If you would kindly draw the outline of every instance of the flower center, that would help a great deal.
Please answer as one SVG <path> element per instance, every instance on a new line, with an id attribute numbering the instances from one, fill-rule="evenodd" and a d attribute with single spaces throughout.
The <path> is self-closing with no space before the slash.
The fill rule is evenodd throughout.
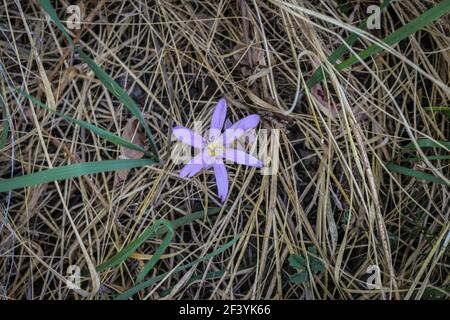
<path id="1" fill-rule="evenodd" d="M 224 148 L 219 138 L 213 142 L 208 143 L 207 148 L 209 156 L 213 157 L 217 157 L 220 154 L 217 149 L 222 150 L 224 150 Z"/>

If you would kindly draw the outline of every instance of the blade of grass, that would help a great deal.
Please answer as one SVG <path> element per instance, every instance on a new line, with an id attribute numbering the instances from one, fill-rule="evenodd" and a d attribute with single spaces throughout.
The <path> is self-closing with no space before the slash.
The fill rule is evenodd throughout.
<path id="1" fill-rule="evenodd" d="M 2 110 L 2 132 L 0 142 L 0 149 L 1 149 L 6 145 L 7 141 L 9 128 L 9 124 L 7 116 L 6 108 L 3 103 L 3 98 L 0 93 L 0 106 Z"/>
<path id="2" fill-rule="evenodd" d="M 446 115 L 446 116 L 450 117 L 450 107 L 448 106 L 434 106 L 430 107 L 424 107 L 423 109 L 426 111 L 440 112 Z"/>
<path id="3" fill-rule="evenodd" d="M 227 272 L 225 271 L 213 271 L 206 274 L 207 275 L 201 274 L 192 277 L 185 285 L 185 286 L 189 286 L 191 284 L 196 281 L 203 280 L 211 280 L 220 278 Z M 162 297 L 167 296 L 172 291 L 175 286 L 172 286 L 162 291 L 160 295 Z"/>
<path id="4" fill-rule="evenodd" d="M 212 208 L 207 210 L 206 216 L 204 210 L 199 211 L 175 220 L 174 222 L 170 223 L 166 221 L 163 222 L 166 231 L 161 231 L 161 229 L 158 229 L 155 234 L 168 232 L 162 243 L 153 255 L 151 260 L 145 265 L 143 269 L 138 275 L 136 280 L 138 283 L 141 282 L 148 273 L 154 266 L 169 245 L 174 236 L 175 231 L 173 230 L 181 226 L 203 217 L 216 214 L 220 212 L 222 208 Z"/>
<path id="5" fill-rule="evenodd" d="M 144 118 L 135 102 L 121 86 L 114 80 L 104 71 L 91 59 L 83 52 L 80 50 L 78 50 L 81 58 L 87 63 L 109 91 L 123 104 L 138 120 L 143 127 L 146 133 L 149 140 L 151 149 L 154 156 L 157 162 L 159 162 L 159 157 L 153 138 L 150 127 Z"/>
<path id="6" fill-rule="evenodd" d="M 382 40 L 386 46 L 392 46 L 416 32 L 420 30 L 426 26 L 449 12 L 450 12 L 450 0 L 445 0 L 428 10 L 416 18 L 401 27 L 386 37 Z M 338 71 L 340 71 L 358 62 L 383 51 L 383 48 L 374 43 L 356 56 L 352 56 L 341 63 L 335 66 Z M 326 74 L 322 68 L 319 68 L 307 82 L 307 86 L 310 90 L 317 83 L 325 78 Z"/>
<path id="7" fill-rule="evenodd" d="M 4 121 L 3 119 L 2 132 L 0 143 L 0 149 L 1 149 L 6 145 L 7 141 L 9 128 L 9 124 L 7 120 L 5 119 Z"/>
<path id="8" fill-rule="evenodd" d="M 174 229 L 172 225 L 169 221 L 165 220 L 161 220 L 161 222 L 167 230 L 166 236 L 164 237 L 163 241 L 156 251 L 155 252 L 150 260 L 144 267 L 138 275 L 136 279 L 136 282 L 140 282 L 144 280 L 145 277 L 148 273 L 155 265 L 158 262 L 162 255 L 170 244 L 173 238 L 175 233 Z"/>
<path id="9" fill-rule="evenodd" d="M 118 252 L 112 257 L 105 262 L 101 264 L 96 267 L 97 272 L 101 272 L 113 267 L 117 266 L 127 259 L 130 255 L 136 251 L 139 246 L 155 234 L 158 229 L 165 227 L 168 232 L 173 236 L 174 232 L 174 228 L 168 220 L 160 219 L 155 222 L 145 229 L 143 233 L 135 240 Z M 154 254 L 150 261 L 151 263 L 155 256 Z"/>
<path id="10" fill-rule="evenodd" d="M 202 210 L 186 215 L 171 222 L 174 229 L 176 229 L 182 226 L 190 223 L 194 221 L 199 219 L 204 218 L 207 216 L 212 216 L 218 214 L 221 210 L 221 208 L 207 208 L 206 211 Z M 160 235 L 161 231 L 159 229 L 156 235 Z"/>
<path id="11" fill-rule="evenodd" d="M 135 116 L 143 127 L 149 140 L 151 152 L 155 161 L 159 163 L 159 157 L 155 143 L 149 126 L 142 115 L 136 103 L 121 86 L 102 69 L 83 51 L 77 47 L 74 47 L 80 57 L 90 68 L 108 90 L 112 94 Z M 66 38 L 69 44 L 74 46 L 74 43 L 71 37 L 59 19 L 54 9 L 49 0 L 39 0 L 39 3 Z"/>
<path id="12" fill-rule="evenodd" d="M 89 174 L 128 169 L 154 164 L 156 161 L 149 159 L 126 159 L 124 160 L 108 160 L 67 165 L 49 169 L 38 172 L 3 180 L 0 180 L 0 193 L 16 189 L 38 185 L 54 181 L 63 180 Z"/>
<path id="13" fill-rule="evenodd" d="M 328 59 L 330 63 L 335 64 L 339 58 L 340 58 L 349 50 L 348 48 L 352 46 L 359 38 L 359 34 L 353 33 L 343 41 L 346 43 L 343 43 L 337 47 L 335 51 L 330 55 Z M 306 86 L 310 89 L 324 78 L 324 74 L 325 70 L 323 67 L 319 67 L 307 81 Z M 380 5 L 380 12 L 382 11 L 390 4 L 391 0 L 384 0 Z M 367 22 L 369 18 L 367 18 L 359 24 L 359 28 L 363 30 L 367 30 Z"/>
<path id="14" fill-rule="evenodd" d="M 450 185 L 440 178 L 434 176 L 426 173 L 409 168 L 392 163 L 388 163 L 386 166 L 388 170 L 392 171 L 393 172 L 412 177 L 422 180 L 424 180 L 432 182 L 436 184 L 440 184 L 442 185 L 449 186 Z"/>
<path id="15" fill-rule="evenodd" d="M 422 148 L 430 148 L 434 147 L 437 148 L 441 148 L 447 151 L 450 151 L 450 141 L 434 141 L 430 139 L 426 138 L 422 138 L 424 139 L 418 139 L 417 142 L 418 146 Z M 413 150 L 417 148 L 413 142 L 407 144 L 407 145 L 403 147 L 403 150 Z"/>
<path id="16" fill-rule="evenodd" d="M 135 294 L 141 290 L 146 288 L 164 279 L 169 273 L 174 274 L 185 270 L 189 268 L 202 261 L 208 260 L 221 253 L 228 249 L 238 241 L 240 237 L 240 233 L 231 240 L 216 250 L 190 263 L 177 267 L 174 271 L 166 272 L 157 276 L 142 282 L 136 285 L 130 289 L 116 297 L 116 300 L 124 300 L 128 299 Z"/>
<path id="17" fill-rule="evenodd" d="M 84 128 L 89 130 L 101 137 L 117 145 L 130 149 L 142 152 L 147 155 L 150 156 L 149 152 L 141 147 L 135 144 L 130 141 L 125 139 L 110 132 L 87 122 L 65 115 L 50 108 L 42 102 L 35 98 L 35 97 L 20 89 L 16 89 L 16 91 L 27 98 L 31 101 L 36 105 L 42 108 L 50 111 L 54 113 L 68 121 L 79 125 Z"/>
<path id="18" fill-rule="evenodd" d="M 423 28 L 444 15 L 450 12 L 450 0 L 445 0 L 425 12 L 408 23 L 404 25 L 386 37 L 382 40 L 386 46 L 392 46 Z M 337 66 L 337 70 L 342 70 L 358 62 L 376 54 L 382 51 L 384 49 L 376 44 L 373 44 L 356 56 L 352 56 Z"/>
<path id="19" fill-rule="evenodd" d="M 205 216 L 205 212 L 201 210 L 182 217 L 170 222 L 163 220 L 159 220 L 150 226 L 143 232 L 141 236 L 113 256 L 105 262 L 96 267 L 97 272 L 101 272 L 118 265 L 127 259 L 144 242 L 153 236 L 161 236 L 168 232 L 171 233 L 171 239 L 173 236 L 174 230 L 182 226 L 190 223 Z M 220 212 L 221 208 L 208 208 L 206 214 L 207 215 L 214 215 Z"/>
<path id="20" fill-rule="evenodd" d="M 436 156 L 427 156 L 426 159 L 428 160 L 450 160 L 450 155 L 444 156 L 446 155 L 440 155 Z M 425 160 L 425 158 L 423 157 L 412 157 L 402 160 L 402 162 L 410 162 L 421 161 Z"/>

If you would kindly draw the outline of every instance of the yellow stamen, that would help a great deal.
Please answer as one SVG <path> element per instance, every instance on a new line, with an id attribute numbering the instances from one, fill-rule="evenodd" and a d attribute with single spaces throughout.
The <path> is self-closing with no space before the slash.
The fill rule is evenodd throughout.
<path id="1" fill-rule="evenodd" d="M 220 140 L 221 139 L 217 139 L 217 140 L 208 144 L 207 147 L 208 152 L 211 157 L 216 157 L 219 155 L 217 151 L 217 149 L 222 150 L 224 150 L 224 148 Z"/>

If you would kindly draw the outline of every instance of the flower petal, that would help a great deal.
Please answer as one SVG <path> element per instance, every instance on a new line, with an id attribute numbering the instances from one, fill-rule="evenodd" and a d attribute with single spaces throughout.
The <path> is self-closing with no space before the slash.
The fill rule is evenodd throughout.
<path id="1" fill-rule="evenodd" d="M 190 161 L 186 163 L 179 173 L 180 177 L 192 177 L 199 172 L 202 168 L 207 168 L 209 164 L 207 162 L 204 156 L 204 152 L 201 152 L 190 160 Z"/>
<path id="2" fill-rule="evenodd" d="M 182 168 L 179 174 L 180 177 L 191 177 L 193 176 L 200 171 L 204 167 L 201 165 L 188 163 Z"/>
<path id="3" fill-rule="evenodd" d="M 210 141 L 214 141 L 220 134 L 223 128 L 224 123 L 226 116 L 227 109 L 227 105 L 226 100 L 222 98 L 223 99 L 220 99 L 216 106 L 212 116 L 210 131 L 209 136 Z"/>
<path id="4" fill-rule="evenodd" d="M 247 153 L 236 149 L 226 148 L 223 153 L 223 157 L 228 160 L 234 162 L 238 164 L 241 164 L 249 166 L 258 167 L 258 168 L 262 167 L 262 162 L 256 158 L 251 155 Z"/>
<path id="5" fill-rule="evenodd" d="M 232 125 L 229 129 L 241 129 L 245 131 L 252 129 L 256 127 L 260 121 L 260 116 L 255 114 L 251 115 L 250 115 L 241 119 Z"/>
<path id="6" fill-rule="evenodd" d="M 184 143 L 194 147 L 197 148 L 203 148 L 206 143 L 205 139 L 201 136 L 193 131 L 187 128 L 181 126 L 177 126 L 173 128 L 173 134 L 176 138 Z"/>
<path id="7" fill-rule="evenodd" d="M 222 163 L 216 163 L 213 165 L 217 186 L 218 190 L 218 194 L 223 204 L 227 196 L 228 192 L 228 177 L 226 168 L 224 164 Z"/>
<path id="8" fill-rule="evenodd" d="M 223 145 L 229 145 L 237 139 L 246 132 L 256 127 L 260 121 L 260 116 L 255 114 L 254 115 L 250 115 L 238 121 L 225 130 L 223 137 Z"/>

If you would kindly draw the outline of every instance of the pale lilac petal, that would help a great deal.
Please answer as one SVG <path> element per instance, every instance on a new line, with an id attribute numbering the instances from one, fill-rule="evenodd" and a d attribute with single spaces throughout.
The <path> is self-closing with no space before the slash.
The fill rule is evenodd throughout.
<path id="1" fill-rule="evenodd" d="M 252 129 L 256 127 L 260 121 L 260 116 L 255 114 L 251 115 L 250 115 L 241 119 L 232 125 L 229 129 L 241 129 L 244 131 L 246 131 Z"/>
<path id="2" fill-rule="evenodd" d="M 187 162 L 185 166 L 181 169 L 180 174 L 179 172 L 180 177 L 191 177 L 198 173 L 201 169 L 209 167 L 208 166 L 207 160 L 205 154 L 206 153 L 201 152 L 201 153 L 192 158 L 189 162 Z"/>
<path id="3" fill-rule="evenodd" d="M 183 178 L 186 177 L 191 177 L 198 173 L 203 167 L 202 165 L 194 164 L 190 164 L 188 163 L 182 168 L 179 174 L 179 176 Z"/>
<path id="4" fill-rule="evenodd" d="M 238 121 L 229 127 L 225 132 L 223 136 L 223 143 L 224 145 L 228 145 L 232 143 L 242 135 L 248 131 L 255 128 L 258 124 L 260 122 L 260 118 L 259 116 L 255 114 L 256 115 L 251 115 L 244 118 Z"/>
<path id="5" fill-rule="evenodd" d="M 228 192 L 228 177 L 226 168 L 224 164 L 222 163 L 216 163 L 213 165 L 217 186 L 218 190 L 218 194 L 223 204 L 227 196 Z"/>
<path id="6" fill-rule="evenodd" d="M 256 158 L 251 155 L 247 153 L 236 149 L 226 148 L 224 152 L 223 153 L 223 157 L 228 160 L 238 164 L 241 164 L 249 166 L 258 167 L 258 168 L 262 167 L 262 162 Z"/>
<path id="7" fill-rule="evenodd" d="M 199 149 L 203 148 L 206 143 L 205 139 L 201 136 L 193 131 L 187 128 L 181 126 L 177 126 L 173 128 L 173 134 L 176 138 L 184 143 Z"/>
<path id="8" fill-rule="evenodd" d="M 210 141 L 214 141 L 220 134 L 223 128 L 224 123 L 226 116 L 227 108 L 227 104 L 225 99 L 221 99 L 217 104 L 213 113 L 212 117 L 210 130 L 209 137 Z"/>

